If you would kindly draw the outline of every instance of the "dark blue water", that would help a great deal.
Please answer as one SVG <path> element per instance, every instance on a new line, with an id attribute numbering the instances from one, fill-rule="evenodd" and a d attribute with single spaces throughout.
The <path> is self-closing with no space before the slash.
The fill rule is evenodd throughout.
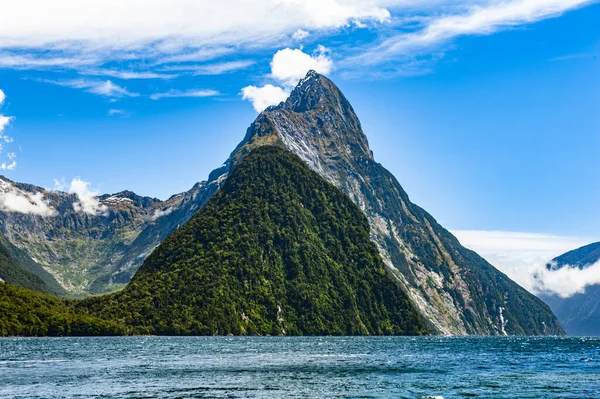
<path id="1" fill-rule="evenodd" d="M 333 337 L 319 338 L 227 338 L 124 337 L 118 338 L 0 339 L 0 398 L 335 398 L 553 398 L 600 398 L 600 339 L 580 338 L 340 338 Z"/>

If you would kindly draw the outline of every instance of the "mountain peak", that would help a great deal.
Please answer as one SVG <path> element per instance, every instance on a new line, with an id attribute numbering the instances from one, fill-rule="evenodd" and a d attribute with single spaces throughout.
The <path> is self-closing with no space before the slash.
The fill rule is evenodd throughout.
<path id="1" fill-rule="evenodd" d="M 277 145 L 292 149 L 314 170 L 322 171 L 333 162 L 363 162 L 367 159 L 374 160 L 358 118 L 351 105 L 338 87 L 329 79 L 311 69 L 299 82 L 286 101 L 266 109 L 250 126 L 244 139 L 232 154 L 234 164 L 241 159 L 253 148 L 264 145 Z"/>
<path id="2" fill-rule="evenodd" d="M 304 112 L 313 110 L 331 105 L 342 105 L 339 103 L 349 106 L 349 104 L 337 86 L 329 79 L 313 70 L 310 70 L 303 79 L 301 79 L 284 104 L 282 108 L 299 112 Z"/>

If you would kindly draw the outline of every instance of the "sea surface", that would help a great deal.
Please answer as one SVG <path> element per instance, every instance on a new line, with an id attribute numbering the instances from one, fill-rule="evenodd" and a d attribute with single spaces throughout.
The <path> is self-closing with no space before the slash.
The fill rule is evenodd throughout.
<path id="1" fill-rule="evenodd" d="M 0 339 L 0 399 L 25 398 L 350 398 L 537 398 L 600 398 L 600 338 L 499 338 L 313 337 L 309 338 L 293 337 L 120 337 L 116 338 L 18 338 Z"/>

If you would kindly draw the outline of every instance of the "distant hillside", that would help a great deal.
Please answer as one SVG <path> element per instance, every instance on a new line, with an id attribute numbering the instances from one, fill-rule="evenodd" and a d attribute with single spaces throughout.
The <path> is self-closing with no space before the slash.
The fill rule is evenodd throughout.
<path id="1" fill-rule="evenodd" d="M 123 333 L 122 328 L 112 322 L 99 319 L 72 308 L 72 303 L 66 300 L 20 288 L 9 284 L 0 283 L 0 336 L 62 336 L 71 335 L 82 336 L 105 335 L 118 335 Z"/>
<path id="2" fill-rule="evenodd" d="M 79 205 L 79 198 L 74 194 L 11 181 L 0 175 L 0 233 L 5 235 L 10 244 L 35 263 L 44 267 L 70 296 L 78 297 L 114 291 L 123 288 L 145 259 L 160 242 L 191 217 L 218 188 L 218 184 L 205 182 L 196 184 L 191 190 L 173 196 L 165 201 L 137 195 L 129 191 L 96 197 L 96 212 L 85 212 Z M 3 205 L 2 197 L 28 205 L 26 210 L 17 211 Z M 44 279 L 46 272 L 32 271 Z"/>
<path id="3" fill-rule="evenodd" d="M 6 283 L 15 285 L 36 291 L 49 294 L 64 294 L 64 290 L 60 286 L 56 280 L 39 265 L 32 260 L 27 254 L 15 247 L 0 233 L 0 279 Z"/>
<path id="4" fill-rule="evenodd" d="M 78 305 L 80 309 L 89 309 L 94 314 L 115 320 L 137 334 L 212 334 L 371 335 L 391 334 L 414 335 L 430 331 L 407 295 L 388 274 L 375 246 L 370 240 L 368 222 L 358 207 L 340 191 L 308 168 L 297 156 L 275 146 L 253 150 L 235 169 L 222 188 L 199 213 L 162 243 L 145 262 L 127 287 L 121 292 L 99 298 L 88 298 Z"/>
<path id="5" fill-rule="evenodd" d="M 576 294 L 568 298 L 562 298 L 556 295 L 550 295 L 546 294 L 541 296 L 544 301 L 549 305 L 559 319 L 563 327 L 569 335 L 580 336 L 600 336 L 600 285 L 594 285 L 586 288 L 584 293 Z M 566 253 L 554 259 L 547 267 L 555 270 L 569 266 L 584 269 L 595 263 L 600 261 L 600 241 L 574 250 Z"/>

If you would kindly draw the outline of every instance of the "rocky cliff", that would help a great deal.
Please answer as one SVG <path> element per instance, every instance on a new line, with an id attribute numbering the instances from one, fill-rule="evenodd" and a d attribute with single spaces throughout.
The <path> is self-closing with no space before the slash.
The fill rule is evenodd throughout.
<path id="1" fill-rule="evenodd" d="M 311 70 L 300 82 L 285 102 L 265 109 L 249 128 L 244 140 L 232 156 L 233 165 L 253 148 L 263 145 L 281 146 L 300 156 L 303 161 L 323 177 L 346 193 L 366 215 L 371 225 L 371 238 L 376 243 L 389 271 L 406 290 L 422 312 L 442 334 L 519 335 L 564 334 L 557 319 L 543 302 L 519 286 L 472 251 L 465 248 L 426 211 L 412 203 L 394 176 L 375 160 L 358 118 L 349 102 L 333 82 Z"/>

